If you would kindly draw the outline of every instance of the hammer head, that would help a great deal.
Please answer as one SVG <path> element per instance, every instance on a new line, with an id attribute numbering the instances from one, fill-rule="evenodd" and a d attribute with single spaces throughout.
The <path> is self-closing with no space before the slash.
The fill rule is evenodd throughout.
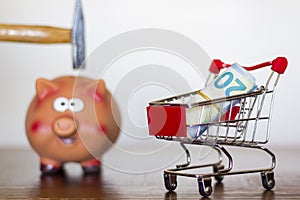
<path id="1" fill-rule="evenodd" d="M 76 69 L 81 69 L 85 67 L 85 62 L 84 64 L 85 56 L 85 39 L 84 24 L 84 20 L 83 15 L 81 2 L 80 0 L 76 0 L 75 10 L 73 26 L 72 31 L 72 38 L 73 64 L 73 68 Z"/>

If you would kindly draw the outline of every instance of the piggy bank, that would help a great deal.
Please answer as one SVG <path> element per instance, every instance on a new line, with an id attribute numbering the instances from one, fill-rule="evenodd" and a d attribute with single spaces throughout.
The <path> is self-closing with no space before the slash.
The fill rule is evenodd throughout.
<path id="1" fill-rule="evenodd" d="M 64 163 L 69 162 L 79 162 L 85 173 L 99 173 L 100 167 L 100 156 L 118 139 L 120 119 L 118 108 L 110 93 L 107 89 L 103 80 L 95 80 L 85 77 L 63 76 L 53 80 L 49 80 L 41 78 L 36 80 L 36 95 L 29 106 L 26 118 L 26 132 L 29 142 L 40 158 L 40 169 L 43 174 L 53 174 L 62 171 Z"/>

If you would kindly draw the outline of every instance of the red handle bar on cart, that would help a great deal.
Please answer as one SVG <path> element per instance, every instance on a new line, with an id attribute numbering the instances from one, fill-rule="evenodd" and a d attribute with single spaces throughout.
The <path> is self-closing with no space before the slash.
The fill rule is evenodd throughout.
<path id="1" fill-rule="evenodd" d="M 280 74 L 283 74 L 285 71 L 287 67 L 288 63 L 287 59 L 284 57 L 278 57 L 272 61 L 265 62 L 254 66 L 246 67 L 243 68 L 249 71 L 254 70 L 265 67 L 270 66 L 272 66 L 271 69 L 276 72 Z M 222 60 L 214 59 L 209 69 L 210 72 L 217 74 L 219 73 L 221 69 L 230 67 L 232 65 L 230 64 L 226 64 L 221 61 Z"/>

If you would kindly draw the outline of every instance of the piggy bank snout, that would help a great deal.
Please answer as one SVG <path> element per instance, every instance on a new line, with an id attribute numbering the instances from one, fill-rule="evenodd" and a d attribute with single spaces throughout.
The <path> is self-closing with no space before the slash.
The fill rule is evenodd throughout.
<path id="1" fill-rule="evenodd" d="M 58 136 L 61 137 L 69 137 L 75 134 L 76 132 L 76 123 L 74 119 L 70 117 L 61 117 L 54 121 L 53 128 L 54 133 Z"/>

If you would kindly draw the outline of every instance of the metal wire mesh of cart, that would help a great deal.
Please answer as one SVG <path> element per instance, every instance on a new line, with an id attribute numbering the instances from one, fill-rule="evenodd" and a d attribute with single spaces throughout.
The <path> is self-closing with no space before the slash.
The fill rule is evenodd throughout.
<path id="1" fill-rule="evenodd" d="M 207 123 L 190 123 L 186 119 L 186 124 L 187 138 L 189 135 L 196 135 L 192 140 L 210 144 L 217 143 L 224 143 L 228 144 L 237 143 L 267 143 L 270 135 L 269 133 L 270 121 L 274 96 L 274 91 L 272 90 L 267 91 L 263 86 L 256 91 L 246 94 L 217 99 L 191 104 L 182 104 L 178 105 L 171 103 L 175 100 L 165 100 L 163 104 L 159 105 L 168 106 L 177 106 L 185 110 L 185 116 L 188 118 L 189 113 L 196 112 L 199 116 L 199 122 L 200 122 L 203 114 L 210 112 L 216 107 L 224 107 L 224 105 L 229 107 L 226 112 L 214 119 L 208 120 L 211 121 Z M 192 93 L 177 97 L 178 98 L 192 98 L 191 96 L 196 95 L 197 91 Z M 200 134 L 201 128 L 208 128 L 203 134 Z M 208 116 L 212 118 L 212 114 Z M 159 137 L 163 135 L 155 135 Z"/>

